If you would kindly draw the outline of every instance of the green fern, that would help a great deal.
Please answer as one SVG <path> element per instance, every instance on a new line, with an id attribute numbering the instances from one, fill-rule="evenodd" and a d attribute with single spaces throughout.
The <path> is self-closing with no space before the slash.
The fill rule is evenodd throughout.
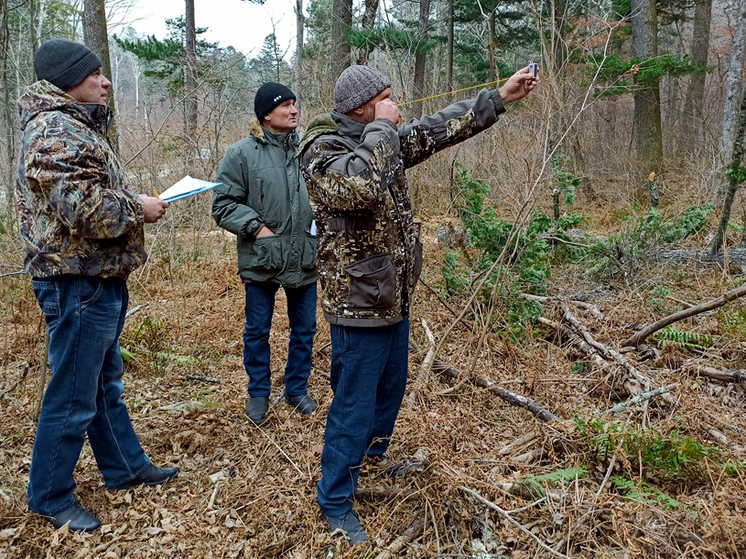
<path id="1" fill-rule="evenodd" d="M 620 476 L 612 476 L 611 480 L 614 484 L 617 490 L 624 492 L 626 497 L 633 502 L 651 506 L 658 505 L 662 505 L 668 510 L 679 507 L 680 503 L 665 493 L 654 486 L 644 481 L 638 483 Z"/>
<path id="2" fill-rule="evenodd" d="M 537 475 L 530 475 L 519 482 L 530 490 L 536 495 L 543 498 L 545 495 L 544 485 L 563 486 L 576 480 L 584 478 L 588 472 L 586 468 L 580 467 L 573 467 L 559 470 L 545 474 Z"/>
<path id="3" fill-rule="evenodd" d="M 658 333 L 658 340 L 657 344 L 659 348 L 664 348 L 668 346 L 674 346 L 685 349 L 703 351 L 712 346 L 712 340 L 711 336 L 694 332 L 686 332 L 675 329 L 673 326 L 667 326 Z"/>

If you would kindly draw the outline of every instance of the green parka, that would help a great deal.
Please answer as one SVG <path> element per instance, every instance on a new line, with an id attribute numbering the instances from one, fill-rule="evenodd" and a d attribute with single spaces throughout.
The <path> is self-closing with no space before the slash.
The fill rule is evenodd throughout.
<path id="1" fill-rule="evenodd" d="M 291 288 L 309 284 L 317 281 L 316 254 L 319 240 L 312 230 L 313 214 L 309 202 L 307 189 L 298 165 L 297 154 L 299 139 L 297 132 L 293 132 L 286 137 L 260 126 L 258 121 L 253 121 L 249 136 L 237 142 L 228 148 L 218 168 L 217 179 L 222 184 L 214 189 L 212 215 L 218 225 L 237 235 L 238 272 L 243 282 L 274 282 Z M 254 234 L 266 226 L 275 234 L 257 239 Z"/>

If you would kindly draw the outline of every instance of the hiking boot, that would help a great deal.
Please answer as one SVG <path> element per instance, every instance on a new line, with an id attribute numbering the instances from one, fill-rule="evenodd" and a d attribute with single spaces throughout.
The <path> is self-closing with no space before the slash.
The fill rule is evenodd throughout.
<path id="1" fill-rule="evenodd" d="M 332 516 L 322 513 L 329 526 L 330 530 L 333 534 L 336 532 L 340 532 L 349 539 L 349 545 L 355 545 L 367 541 L 367 535 L 355 512 L 352 509 L 342 515 L 338 516 Z"/>
<path id="2" fill-rule="evenodd" d="M 112 489 L 122 490 L 129 489 L 139 485 L 154 486 L 162 484 L 178 476 L 178 469 L 171 467 L 160 468 L 151 464 L 146 470 L 128 482 Z"/>
<path id="3" fill-rule="evenodd" d="M 317 404 L 311 397 L 306 394 L 302 394 L 304 395 L 290 396 L 285 395 L 285 400 L 287 404 L 293 407 L 302 415 L 311 415 L 317 408 Z"/>
<path id="4" fill-rule="evenodd" d="M 258 426 L 265 422 L 269 404 L 269 397 L 250 397 L 246 405 L 246 414 L 251 421 Z"/>
<path id="5" fill-rule="evenodd" d="M 72 506 L 54 516 L 48 518 L 55 529 L 59 529 L 69 522 L 68 529 L 71 531 L 78 531 L 88 533 L 92 532 L 100 528 L 101 524 L 100 520 L 76 502 Z"/>

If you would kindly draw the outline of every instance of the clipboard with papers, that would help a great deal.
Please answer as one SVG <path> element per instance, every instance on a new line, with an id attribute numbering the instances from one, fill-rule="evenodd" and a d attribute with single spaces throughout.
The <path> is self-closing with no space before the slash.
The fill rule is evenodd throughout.
<path id="1" fill-rule="evenodd" d="M 160 193 L 159 198 L 164 201 L 170 203 L 177 200 L 189 197 L 204 191 L 210 190 L 221 184 L 220 182 L 212 182 L 195 178 L 187 175 L 164 191 Z"/>

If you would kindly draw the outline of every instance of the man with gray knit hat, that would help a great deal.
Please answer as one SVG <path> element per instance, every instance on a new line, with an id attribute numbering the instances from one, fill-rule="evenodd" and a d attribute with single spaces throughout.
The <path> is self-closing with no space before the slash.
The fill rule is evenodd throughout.
<path id="1" fill-rule="evenodd" d="M 228 148 L 218 168 L 217 180 L 223 184 L 214 189 L 212 214 L 217 224 L 237 236 L 238 272 L 245 286 L 245 314 L 243 358 L 248 380 L 248 399 L 245 410 L 250 421 L 259 426 L 265 422 L 271 389 L 270 350 L 269 340 L 277 290 L 282 287 L 286 297 L 290 332 L 284 378 L 284 396 L 286 403 L 302 415 L 311 415 L 318 405 L 307 393 L 307 382 L 311 372 L 313 340 L 316 328 L 317 280 L 316 256 L 317 240 L 307 189 L 298 165 L 298 111 L 295 107 L 296 96 L 286 85 L 269 81 L 258 89 L 253 103 L 257 120 L 250 124 L 250 134 Z"/>
<path id="2" fill-rule="evenodd" d="M 126 489 L 139 485 L 158 485 L 177 476 L 177 469 L 154 467 L 139 442 L 123 400 L 123 365 L 119 342 L 128 304 L 127 276 L 147 259 L 144 247 L 144 224 L 159 221 L 169 204 L 154 197 L 132 193 L 122 162 L 105 137 L 112 114 L 105 104 L 111 82 L 103 75 L 98 56 L 84 45 L 64 39 L 53 39 L 39 46 L 33 62 L 38 81 L 26 88 L 19 100 L 22 136 L 16 184 L 20 234 L 25 251 L 25 269 L 32 277 L 33 291 L 44 314 L 49 336 L 49 361 L 52 371 L 38 421 L 29 476 L 28 508 L 47 517 L 56 529 L 68 524 L 69 530 L 91 532 L 100 527 L 101 521 L 76 502 L 73 475 L 86 435 L 108 489 Z"/>
<path id="3" fill-rule="evenodd" d="M 454 103 L 436 114 L 398 126 L 401 116 L 398 108 L 391 98 L 391 83 L 387 76 L 368 66 L 350 66 L 339 76 L 334 90 L 335 108 L 331 114 L 317 117 L 309 125 L 300 148 L 301 164 L 319 225 L 320 244 L 318 258 L 322 288 L 322 308 L 331 330 L 332 354 L 330 377 L 334 397 L 328 412 L 321 463 L 322 477 L 318 484 L 318 502 L 332 532 L 341 530 L 352 544 L 365 542 L 368 536 L 351 507 L 361 464 L 366 456 L 388 466 L 390 475 L 401 475 L 401 468 L 392 467 L 385 455 L 405 390 L 407 377 L 410 303 L 422 266 L 422 249 L 413 217 L 405 171 L 442 149 L 465 140 L 495 124 L 505 105 L 525 97 L 538 83 L 526 67 L 516 73 L 498 90 L 481 90 L 475 99 Z"/>

